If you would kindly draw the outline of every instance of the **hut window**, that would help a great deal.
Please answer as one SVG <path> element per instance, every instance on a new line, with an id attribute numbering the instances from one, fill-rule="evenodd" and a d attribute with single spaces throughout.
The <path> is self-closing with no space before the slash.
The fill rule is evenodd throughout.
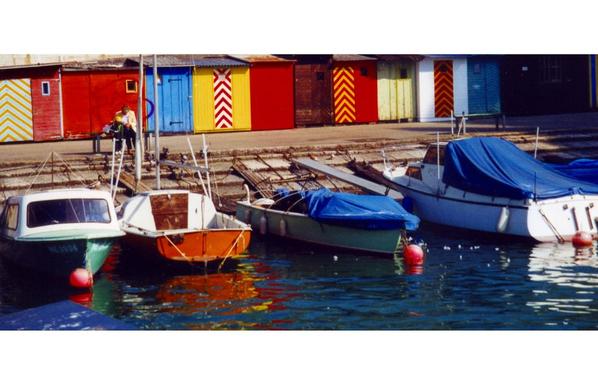
<path id="1" fill-rule="evenodd" d="M 399 74 L 400 79 L 407 79 L 408 77 L 408 72 L 406 68 L 401 68 L 400 71 L 400 76 Z"/>
<path id="2" fill-rule="evenodd" d="M 558 83 L 562 82 L 562 62 L 560 58 L 556 56 L 543 56 L 540 60 L 540 81 L 543 83 Z"/>
<path id="3" fill-rule="evenodd" d="M 367 68 L 363 67 L 360 68 L 360 73 L 362 76 L 366 76 L 368 75 L 368 71 Z"/>
<path id="4" fill-rule="evenodd" d="M 126 93 L 137 93 L 137 82 L 134 80 L 126 80 Z"/>
<path id="5" fill-rule="evenodd" d="M 50 94 L 50 85 L 49 81 L 43 81 L 41 84 L 41 92 L 42 96 L 49 96 Z"/>
<path id="6" fill-rule="evenodd" d="M 319 80 L 324 80 L 324 72 L 316 72 L 316 79 Z"/>

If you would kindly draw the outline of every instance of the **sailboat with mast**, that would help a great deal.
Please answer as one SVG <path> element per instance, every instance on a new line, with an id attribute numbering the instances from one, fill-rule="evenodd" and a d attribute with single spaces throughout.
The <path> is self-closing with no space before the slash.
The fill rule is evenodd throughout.
<path id="1" fill-rule="evenodd" d="M 124 241 L 125 249 L 132 249 L 138 258 L 158 260 L 160 264 L 186 264 L 207 266 L 211 264 L 220 264 L 229 259 L 234 259 L 245 252 L 250 243 L 251 227 L 233 217 L 217 211 L 211 196 L 211 188 L 207 155 L 207 144 L 203 135 L 203 152 L 205 166 L 198 166 L 189 137 L 188 142 L 194 164 L 183 164 L 160 159 L 159 146 L 159 117 L 156 81 L 154 85 L 155 107 L 155 138 L 156 190 L 139 193 L 125 202 L 119 212 L 121 227 L 126 234 Z M 204 194 L 193 193 L 187 190 L 160 190 L 160 165 L 176 166 L 197 172 Z M 154 81 L 157 79 L 156 56 L 154 56 Z M 207 177 L 204 183 L 203 174 Z M 137 147 L 135 153 L 140 153 Z"/>

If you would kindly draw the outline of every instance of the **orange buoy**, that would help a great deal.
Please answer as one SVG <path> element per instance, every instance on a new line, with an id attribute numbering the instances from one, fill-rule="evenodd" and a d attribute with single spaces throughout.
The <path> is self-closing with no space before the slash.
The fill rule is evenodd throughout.
<path id="1" fill-rule="evenodd" d="M 69 282 L 72 287 L 79 288 L 90 288 L 93 284 L 93 278 L 92 273 L 87 270 L 83 268 L 76 268 L 70 275 Z"/>
<path id="2" fill-rule="evenodd" d="M 404 247 L 403 256 L 405 264 L 412 266 L 418 266 L 424 264 L 424 253 L 421 247 L 415 244 L 410 244 Z"/>
<path id="3" fill-rule="evenodd" d="M 572 238 L 572 245 L 576 248 L 584 248 L 592 246 L 593 242 L 592 239 L 592 235 L 587 232 L 579 231 L 575 233 L 575 234 Z"/>

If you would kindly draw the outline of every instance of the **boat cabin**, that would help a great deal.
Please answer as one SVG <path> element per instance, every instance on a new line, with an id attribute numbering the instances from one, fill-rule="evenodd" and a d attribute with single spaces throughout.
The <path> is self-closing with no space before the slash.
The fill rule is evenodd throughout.
<path id="1" fill-rule="evenodd" d="M 433 176 L 433 180 L 437 181 L 438 174 L 442 175 L 444 162 L 445 150 L 447 142 L 443 142 L 439 143 L 433 143 L 429 145 L 422 162 L 412 163 L 408 165 L 405 175 L 416 180 L 423 181 L 425 176 Z"/>
<path id="2" fill-rule="evenodd" d="M 110 196 L 107 192 L 84 189 L 74 189 L 68 190 L 62 189 L 9 197 L 0 216 L 0 235 L 16 239 L 35 236 L 39 233 L 56 232 L 80 229 L 80 225 L 84 223 L 87 228 L 98 229 L 113 229 L 118 228 L 115 211 Z"/>

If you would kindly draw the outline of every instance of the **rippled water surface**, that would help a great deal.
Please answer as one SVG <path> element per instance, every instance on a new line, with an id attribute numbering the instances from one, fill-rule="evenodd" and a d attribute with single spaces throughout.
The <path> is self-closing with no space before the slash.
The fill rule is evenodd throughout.
<path id="1" fill-rule="evenodd" d="M 254 234 L 249 256 L 226 272 L 207 274 L 200 272 L 158 270 L 131 264 L 130 259 L 115 252 L 98 277 L 92 294 L 78 294 L 15 275 L 14 271 L 0 264 L 0 312 L 5 313 L 69 298 L 79 301 L 94 309 L 144 329 L 598 329 L 598 258 L 595 247 L 578 253 L 570 244 L 539 244 L 499 240 L 495 237 L 477 237 L 472 234 L 424 226 L 415 239 L 429 243 L 427 257 L 423 269 L 404 268 L 402 260 L 321 248 L 273 239 L 264 239 Z"/>

